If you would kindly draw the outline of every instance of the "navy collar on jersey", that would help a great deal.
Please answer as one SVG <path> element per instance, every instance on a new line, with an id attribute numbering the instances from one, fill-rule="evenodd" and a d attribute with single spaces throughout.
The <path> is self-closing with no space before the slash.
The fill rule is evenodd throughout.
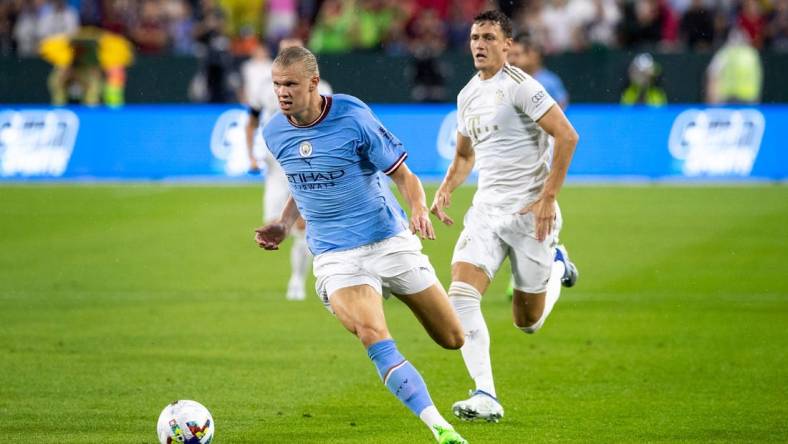
<path id="1" fill-rule="evenodd" d="M 322 100 L 321 108 L 321 112 L 319 116 L 312 122 L 308 124 L 304 125 L 300 125 L 296 123 L 292 120 L 290 116 L 287 117 L 287 121 L 293 126 L 297 128 L 309 128 L 314 126 L 320 123 L 328 114 L 332 104 L 332 96 L 321 96 Z"/>

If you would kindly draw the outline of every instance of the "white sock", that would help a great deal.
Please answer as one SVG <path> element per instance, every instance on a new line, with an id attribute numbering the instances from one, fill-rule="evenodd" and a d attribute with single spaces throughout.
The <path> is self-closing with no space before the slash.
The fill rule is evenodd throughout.
<path id="1" fill-rule="evenodd" d="M 305 238 L 305 231 L 296 229 L 292 231 L 293 241 L 292 247 L 290 252 L 291 272 L 290 282 L 296 282 L 303 287 L 305 279 L 311 263 L 312 257 Z"/>
<path id="2" fill-rule="evenodd" d="M 481 295 L 472 285 L 462 282 L 452 282 L 448 292 L 450 300 L 457 314 L 466 333 L 465 342 L 461 350 L 464 361 L 470 376 L 476 383 L 476 389 L 484 391 L 495 397 L 496 396 L 490 358 L 490 339 L 488 329 L 481 311 Z"/>
<path id="3" fill-rule="evenodd" d="M 565 264 L 560 261 L 554 261 L 551 270 L 551 275 L 548 281 L 544 311 L 541 320 L 545 320 L 549 315 L 560 296 L 562 285 L 561 279 L 563 278 L 565 271 Z"/>
<path id="4" fill-rule="evenodd" d="M 532 325 L 527 327 L 520 327 L 520 329 L 527 333 L 534 333 L 542 327 L 557 301 L 559 299 L 562 286 L 561 280 L 565 271 L 565 264 L 560 261 L 554 261 L 551 270 L 551 275 L 547 284 L 544 309 L 539 321 Z"/>
<path id="5" fill-rule="evenodd" d="M 424 408 L 419 415 L 419 417 L 428 427 L 432 432 L 437 439 L 437 432 L 434 427 L 436 425 L 446 429 L 454 429 L 442 416 L 434 405 Z"/>

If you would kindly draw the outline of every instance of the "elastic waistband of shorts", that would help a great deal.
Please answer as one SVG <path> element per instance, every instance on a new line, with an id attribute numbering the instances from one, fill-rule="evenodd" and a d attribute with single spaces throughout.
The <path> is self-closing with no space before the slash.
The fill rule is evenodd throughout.
<path id="1" fill-rule="evenodd" d="M 406 236 L 410 234 L 410 230 L 404 230 L 390 237 L 377 241 L 367 244 L 345 250 L 333 251 L 329 251 L 315 256 L 315 258 L 326 255 L 335 255 L 352 254 L 353 252 L 374 250 L 378 248 L 389 243 L 402 236 Z"/>
<path id="2" fill-rule="evenodd" d="M 358 247 L 356 249 L 362 249 L 366 250 L 375 249 L 383 245 L 390 243 L 396 239 L 402 236 L 407 236 L 411 232 L 408 230 L 404 230 L 392 236 L 382 240 Z"/>

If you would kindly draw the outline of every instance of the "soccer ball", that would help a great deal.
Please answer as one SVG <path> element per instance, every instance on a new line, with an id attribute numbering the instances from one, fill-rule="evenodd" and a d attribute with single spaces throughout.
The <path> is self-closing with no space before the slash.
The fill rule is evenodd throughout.
<path id="1" fill-rule="evenodd" d="M 209 411 L 200 403 L 190 400 L 177 400 L 166 406 L 159 416 L 157 427 L 158 438 L 161 444 L 210 444 L 214 436 L 215 430 L 215 424 Z"/>

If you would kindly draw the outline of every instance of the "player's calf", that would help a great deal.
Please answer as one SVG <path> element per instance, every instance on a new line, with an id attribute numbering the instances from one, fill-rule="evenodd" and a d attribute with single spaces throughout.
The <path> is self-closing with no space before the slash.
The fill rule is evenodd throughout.
<path id="1" fill-rule="evenodd" d="M 533 294 L 526 293 L 516 290 L 514 295 L 512 304 L 514 323 L 517 328 L 528 334 L 532 334 L 539 330 L 543 325 L 545 320 L 545 293 Z"/>
<path id="2" fill-rule="evenodd" d="M 445 292 L 439 283 L 434 283 L 425 289 L 412 294 L 396 296 L 409 307 L 422 324 L 430 336 L 437 344 L 446 349 L 455 350 L 459 349 L 463 346 L 465 339 L 463 328 Z M 422 269 L 418 271 L 425 275 L 421 281 L 437 281 L 433 272 Z M 417 270 L 413 270 L 401 275 L 413 282 L 419 281 L 414 276 Z"/>
<path id="3" fill-rule="evenodd" d="M 512 307 L 515 326 L 527 334 L 532 334 L 541 329 L 560 296 L 561 290 L 567 269 L 568 257 L 565 249 L 556 249 L 556 259 L 551 263 L 545 291 L 529 293 L 519 290 L 515 291 Z"/>

